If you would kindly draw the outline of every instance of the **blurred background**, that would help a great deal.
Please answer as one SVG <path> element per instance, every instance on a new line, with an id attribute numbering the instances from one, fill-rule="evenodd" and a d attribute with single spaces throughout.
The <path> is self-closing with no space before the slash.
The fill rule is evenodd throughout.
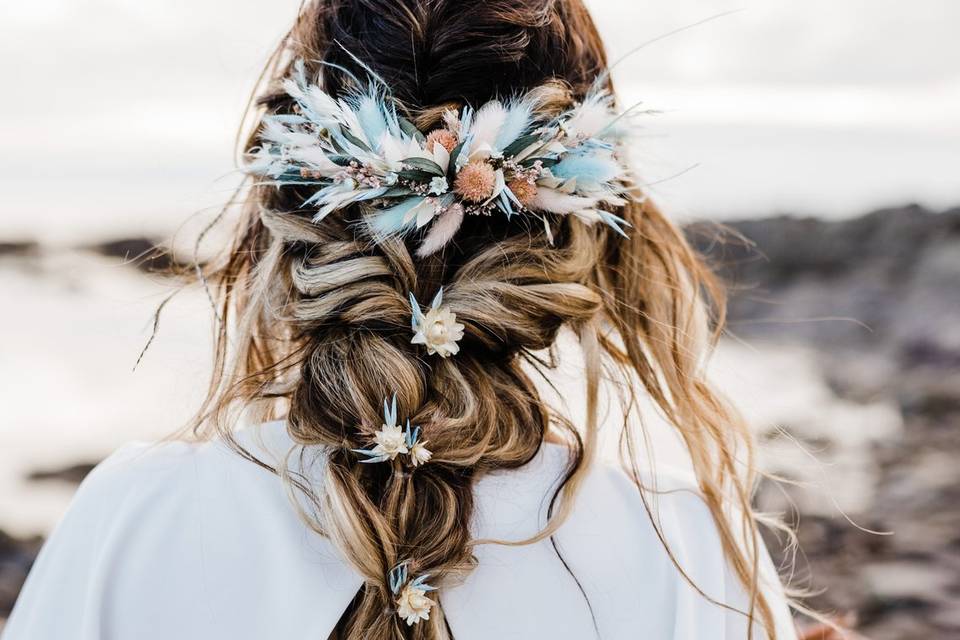
<path id="1" fill-rule="evenodd" d="M 731 332 L 714 358 L 712 376 L 746 413 L 763 443 L 763 468 L 797 481 L 796 486 L 761 485 L 758 503 L 797 522 L 804 556 L 798 560 L 801 583 L 822 591 L 811 602 L 825 611 L 856 611 L 869 638 L 960 638 L 960 149 L 960 4 L 953 0 L 744 0 L 737 4 L 707 0 L 593 0 L 590 4 L 613 60 L 641 47 L 615 67 L 621 98 L 660 112 L 647 117 L 632 153 L 650 191 L 732 283 Z M 299 1 L 45 0 L 0 4 L 0 135 L 8 150 L 0 156 L 0 589 L 0 619 L 7 614 L 40 543 L 63 512 L 77 483 L 93 465 L 125 441 L 161 437 L 182 426 L 200 400 L 207 370 L 210 317 L 202 292 L 185 291 L 169 304 L 153 347 L 134 373 L 133 365 L 150 332 L 153 310 L 173 287 L 159 272 L 171 259 L 133 260 L 156 246 L 186 248 L 239 182 L 233 159 L 234 136 L 247 98 L 263 62 L 295 16 Z M 728 224 L 727 242 L 715 240 L 715 222 Z"/>

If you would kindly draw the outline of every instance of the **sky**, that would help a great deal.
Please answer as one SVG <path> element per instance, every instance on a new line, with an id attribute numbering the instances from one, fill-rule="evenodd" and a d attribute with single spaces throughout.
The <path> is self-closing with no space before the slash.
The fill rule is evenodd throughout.
<path id="1" fill-rule="evenodd" d="M 624 103 L 641 102 L 661 113 L 646 117 L 631 154 L 648 189 L 677 220 L 757 216 L 786 212 L 833 217 L 854 216 L 871 208 L 917 201 L 937 209 L 960 204 L 960 38 L 960 3 L 953 0 L 743 0 L 735 4 L 710 0 L 588 0 L 613 60 L 648 42 L 617 65 L 615 75 Z M 187 220 L 208 218 L 237 183 L 232 144 L 248 93 L 264 60 L 296 14 L 298 0 L 46 0 L 0 4 L 0 132 L 8 152 L 0 155 L 0 240 L 27 238 L 69 243 L 140 233 L 169 234 Z"/>

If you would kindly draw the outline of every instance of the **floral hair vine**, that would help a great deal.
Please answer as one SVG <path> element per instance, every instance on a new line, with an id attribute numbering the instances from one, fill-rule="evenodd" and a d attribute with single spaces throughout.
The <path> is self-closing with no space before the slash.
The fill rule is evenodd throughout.
<path id="1" fill-rule="evenodd" d="M 366 206 L 365 222 L 377 238 L 399 236 L 430 226 L 416 252 L 422 257 L 440 250 L 456 235 L 466 215 L 523 214 L 540 217 L 552 242 L 549 215 L 573 215 L 587 224 L 603 222 L 622 235 L 628 223 L 602 207 L 624 205 L 630 197 L 631 175 L 618 153 L 626 133 L 621 114 L 614 108 L 612 96 L 598 83 L 581 102 L 557 116 L 545 119 L 536 114 L 537 95 L 532 92 L 506 101 L 492 100 L 475 110 L 469 106 L 443 113 L 443 126 L 425 134 L 399 113 L 383 82 L 374 76 L 365 86 L 357 80 L 353 89 L 338 100 L 307 79 L 303 60 L 298 60 L 283 87 L 296 104 L 294 113 L 264 116 L 262 127 L 262 144 L 251 152 L 245 169 L 277 186 L 292 185 L 315 189 L 301 206 L 317 209 L 312 221 L 319 222 L 333 212 L 358 203 Z"/>
<path id="2" fill-rule="evenodd" d="M 408 418 L 405 430 L 397 424 L 397 398 L 395 393 L 390 404 L 384 398 L 384 422 L 380 430 L 373 435 L 375 444 L 372 448 L 351 450 L 355 453 L 368 457 L 360 463 L 377 463 L 395 459 L 401 455 L 407 456 L 410 464 L 415 468 L 431 460 L 432 454 L 425 446 L 426 441 L 420 439 L 421 427 L 412 427 Z"/>
<path id="3" fill-rule="evenodd" d="M 444 358 L 459 352 L 458 342 L 464 335 L 464 325 L 456 322 L 456 315 L 447 308 L 442 306 L 443 289 L 441 287 L 432 301 L 426 315 L 422 311 L 421 306 L 412 292 L 409 294 L 412 313 L 411 327 L 414 335 L 410 343 L 425 345 L 429 355 L 437 354 Z"/>
<path id="4" fill-rule="evenodd" d="M 426 593 L 437 590 L 425 582 L 431 575 L 425 574 L 410 580 L 407 562 L 403 562 L 392 569 L 389 576 L 389 585 L 392 593 L 396 599 L 397 613 L 410 627 L 422 620 L 428 620 L 434 601 L 427 597 Z"/>

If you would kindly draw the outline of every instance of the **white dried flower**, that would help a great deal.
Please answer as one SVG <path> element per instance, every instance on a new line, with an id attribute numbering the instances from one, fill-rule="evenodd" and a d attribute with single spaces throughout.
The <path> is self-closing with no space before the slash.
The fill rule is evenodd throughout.
<path id="1" fill-rule="evenodd" d="M 394 459 L 401 454 L 405 454 L 409 452 L 407 445 L 408 439 L 408 434 L 404 432 L 403 428 L 397 424 L 397 399 L 395 393 L 391 405 L 386 404 L 388 400 L 384 399 L 384 422 L 380 430 L 374 434 L 374 440 L 377 444 L 371 449 L 358 449 L 353 452 L 369 457 L 363 463 L 376 463 Z"/>
<path id="2" fill-rule="evenodd" d="M 442 307 L 442 288 L 434 299 L 426 315 L 421 311 L 420 306 L 412 294 L 410 296 L 413 313 L 412 322 L 412 329 L 414 333 L 411 343 L 425 345 L 429 355 L 438 354 L 444 358 L 459 352 L 458 342 L 464 335 L 464 325 L 456 322 L 456 315 L 448 309 Z"/>
<path id="3" fill-rule="evenodd" d="M 421 431 L 421 427 L 412 427 L 408 418 L 405 433 L 405 444 L 409 454 L 410 459 L 410 463 L 413 467 L 417 467 L 429 461 L 432 456 L 432 452 L 425 448 L 426 441 L 420 440 Z"/>
<path id="4" fill-rule="evenodd" d="M 426 582 L 429 578 L 429 573 L 409 580 L 408 562 L 402 562 L 393 568 L 389 575 L 389 584 L 391 591 L 396 597 L 397 614 L 410 626 L 422 620 L 428 620 L 430 611 L 434 602 L 424 594 L 437 589 Z"/>
<path id="5" fill-rule="evenodd" d="M 441 195 L 447 192 L 449 187 L 448 183 L 445 177 L 438 176 L 433 178 L 432 178 L 429 184 L 429 188 L 428 193 L 435 195 Z"/>
<path id="6" fill-rule="evenodd" d="M 416 467 L 429 461 L 432 457 L 432 452 L 427 449 L 424 442 L 418 442 L 409 450 L 410 462 L 412 466 Z"/>
<path id="7" fill-rule="evenodd" d="M 395 459 L 399 454 L 404 454 L 409 453 L 403 431 L 399 426 L 393 425 L 383 424 L 381 430 L 376 433 L 374 437 L 376 444 L 372 451 L 376 456 L 384 456 L 391 460 Z"/>
<path id="8" fill-rule="evenodd" d="M 427 591 L 412 585 L 406 585 L 402 590 L 399 597 L 396 602 L 398 615 L 405 620 L 408 626 L 418 623 L 421 620 L 428 620 L 431 608 L 435 602 L 426 596 Z"/>
<path id="9" fill-rule="evenodd" d="M 375 444 L 372 448 L 352 450 L 357 453 L 368 457 L 362 463 L 377 463 L 395 459 L 400 455 L 410 455 L 409 462 L 414 468 L 429 461 L 433 454 L 425 447 L 426 441 L 420 440 L 421 426 L 413 427 L 407 418 L 405 430 L 397 424 L 397 401 L 395 393 L 391 405 L 384 399 L 384 422 L 380 430 L 373 435 Z"/>

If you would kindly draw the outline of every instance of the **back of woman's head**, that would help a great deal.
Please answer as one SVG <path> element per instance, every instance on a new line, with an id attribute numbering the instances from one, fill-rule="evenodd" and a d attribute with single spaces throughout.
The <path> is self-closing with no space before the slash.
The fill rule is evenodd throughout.
<path id="1" fill-rule="evenodd" d="M 380 237 L 361 224 L 361 207 L 347 207 L 315 224 L 303 204 L 311 195 L 300 186 L 252 185 L 237 241 L 223 262 L 210 267 L 206 278 L 218 294 L 222 325 L 215 378 L 202 416 L 225 431 L 231 408 L 260 406 L 265 414 L 286 412 L 289 432 L 297 443 L 324 453 L 320 481 L 286 477 L 314 500 L 313 523 L 338 546 L 366 581 L 334 634 L 346 638 L 448 638 L 440 601 L 443 587 L 463 577 L 473 566 L 471 527 L 473 482 L 491 470 L 521 466 L 535 456 L 549 431 L 568 442 L 572 460 L 548 536 L 563 517 L 592 458 L 597 425 L 597 386 L 602 365 L 643 386 L 685 438 L 731 561 L 747 587 L 755 589 L 752 553 L 737 543 L 721 503 L 731 495 L 749 515 L 749 478 L 739 477 L 734 455 L 749 455 L 749 441 L 736 418 L 708 388 L 700 372 L 705 299 L 714 282 L 672 225 L 639 197 L 616 211 L 631 227 L 625 239 L 603 224 L 588 225 L 569 215 L 548 221 L 468 214 L 452 242 L 428 256 L 418 252 L 418 238 Z M 295 102 L 280 86 L 300 59 L 308 76 L 333 97 L 347 93 L 359 77 L 378 77 L 403 113 L 424 134 L 441 126 L 444 112 L 534 91 L 538 115 L 549 119 L 583 99 L 606 66 L 601 40 L 580 0 L 498 0 L 466 3 L 455 0 L 318 0 L 307 3 L 266 71 L 257 101 L 259 117 L 245 152 L 262 145 L 260 117 L 297 112 Z M 576 331 L 585 353 L 589 419 L 575 428 L 546 406 L 522 362 L 545 363 L 532 353 L 551 348 L 563 327 Z M 426 303 L 442 290 L 442 304 L 464 328 L 457 355 L 440 358 L 411 343 L 411 297 Z M 396 424 L 420 426 L 418 440 L 432 455 L 414 466 L 404 456 L 369 465 L 363 459 L 392 410 Z M 408 626 L 398 615 L 397 570 L 412 578 L 425 575 L 440 591 L 428 619 Z M 635 471 L 634 436 L 625 432 L 623 452 Z M 762 597 L 755 603 L 767 624 L 770 615 Z M 630 384 L 624 405 L 636 404 Z"/>

